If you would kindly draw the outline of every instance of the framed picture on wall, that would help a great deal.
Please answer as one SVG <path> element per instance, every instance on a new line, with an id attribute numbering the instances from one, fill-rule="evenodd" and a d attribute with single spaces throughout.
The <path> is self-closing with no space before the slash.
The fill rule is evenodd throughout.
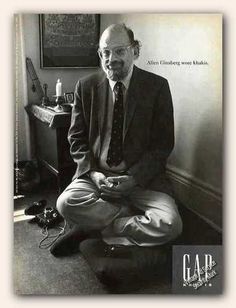
<path id="1" fill-rule="evenodd" d="M 91 67 L 95 67 L 99 66 L 99 58 L 97 52 L 100 29 L 100 14 L 39 14 L 40 40 L 40 64 L 41 68 L 68 68 Z"/>
<path id="2" fill-rule="evenodd" d="M 67 92 L 69 93 L 65 93 L 64 95 L 66 103 L 71 104 L 74 102 L 74 92 Z"/>

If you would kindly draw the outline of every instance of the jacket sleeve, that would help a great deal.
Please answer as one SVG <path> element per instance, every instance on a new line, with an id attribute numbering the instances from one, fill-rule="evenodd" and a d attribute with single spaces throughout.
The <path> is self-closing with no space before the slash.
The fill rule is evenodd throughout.
<path id="1" fill-rule="evenodd" d="M 81 94 L 81 86 L 80 82 L 78 82 L 75 89 L 75 97 L 74 104 L 72 109 L 71 124 L 70 128 L 68 132 L 68 139 L 70 146 L 70 153 L 74 161 L 77 165 L 77 175 L 80 176 L 86 173 L 90 170 L 93 169 L 95 164 L 93 155 L 89 148 L 88 125 L 86 122 L 82 101 Z"/>
<path id="2" fill-rule="evenodd" d="M 169 87 L 167 80 L 165 80 L 160 90 L 154 106 L 151 129 L 150 141 L 147 150 L 136 164 L 135 164 L 129 169 L 129 173 L 133 176 L 138 184 L 144 187 L 146 187 L 151 180 L 155 177 L 164 173 L 167 159 L 171 152 L 174 146 L 174 129 L 173 108 L 172 99 Z"/>

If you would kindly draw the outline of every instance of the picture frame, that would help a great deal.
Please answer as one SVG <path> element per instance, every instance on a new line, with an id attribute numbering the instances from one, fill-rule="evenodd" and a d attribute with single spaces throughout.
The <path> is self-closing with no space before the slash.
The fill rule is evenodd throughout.
<path id="1" fill-rule="evenodd" d="M 40 67 L 44 69 L 49 68 L 82 68 L 99 67 L 99 57 L 97 53 L 100 31 L 100 14 L 39 14 L 40 44 Z"/>
<path id="2" fill-rule="evenodd" d="M 64 94 L 65 102 L 68 104 L 72 104 L 74 101 L 74 92 L 68 92 Z"/>

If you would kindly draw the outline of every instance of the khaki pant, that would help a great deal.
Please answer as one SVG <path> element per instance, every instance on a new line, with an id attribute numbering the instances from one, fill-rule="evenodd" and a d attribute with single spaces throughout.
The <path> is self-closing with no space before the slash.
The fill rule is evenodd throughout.
<path id="1" fill-rule="evenodd" d="M 149 246 L 161 245 L 175 239 L 182 231 L 182 221 L 173 198 L 164 193 L 149 190 L 145 190 L 138 186 L 133 189 L 129 196 L 119 200 L 110 201 L 106 201 L 100 198 L 100 192 L 90 178 L 86 177 L 74 180 L 59 197 L 57 201 L 57 209 L 66 220 L 70 223 L 75 224 L 84 231 L 88 231 L 100 230 L 104 241 L 109 244 Z"/>

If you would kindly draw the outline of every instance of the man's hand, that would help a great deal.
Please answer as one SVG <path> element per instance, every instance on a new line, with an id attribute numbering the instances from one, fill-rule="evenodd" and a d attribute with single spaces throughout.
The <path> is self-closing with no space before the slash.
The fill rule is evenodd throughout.
<path id="1" fill-rule="evenodd" d="M 95 171 L 90 171 L 90 177 L 94 183 L 98 188 L 100 191 L 102 183 L 104 185 L 108 184 L 107 183 L 107 179 L 105 175 L 103 173 Z"/>
<path id="2" fill-rule="evenodd" d="M 106 183 L 102 184 L 101 185 L 102 196 L 108 196 L 117 198 L 121 198 L 123 196 L 128 195 L 131 190 L 136 186 L 136 183 L 133 177 L 128 175 L 126 175 L 122 176 L 108 177 L 106 179 Z"/>

